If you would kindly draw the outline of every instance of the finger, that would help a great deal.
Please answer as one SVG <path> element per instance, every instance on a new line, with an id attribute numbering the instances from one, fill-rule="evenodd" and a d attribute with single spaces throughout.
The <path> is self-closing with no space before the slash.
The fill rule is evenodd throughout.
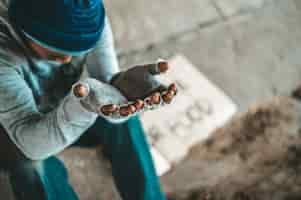
<path id="1" fill-rule="evenodd" d="M 89 92 L 89 88 L 85 85 L 80 83 L 76 85 L 75 85 L 73 89 L 73 92 L 76 97 L 81 98 L 82 98 L 87 96 Z"/>
<path id="2" fill-rule="evenodd" d="M 176 94 L 173 95 L 176 95 L 178 91 L 177 87 L 175 83 L 173 83 L 168 87 L 168 91 L 172 91 Z"/>
<path id="3" fill-rule="evenodd" d="M 118 110 L 120 108 L 116 105 L 114 104 L 111 104 L 103 106 L 100 108 L 100 110 L 103 114 L 108 116 L 108 115 L 112 114 Z"/>
<path id="4" fill-rule="evenodd" d="M 175 92 L 173 91 L 168 91 L 162 95 L 162 98 L 165 103 L 170 104 L 171 103 L 174 96 L 175 96 Z"/>
<path id="5" fill-rule="evenodd" d="M 143 109 L 144 105 L 144 101 L 143 101 L 139 99 L 135 101 L 133 105 L 135 106 L 136 110 L 140 110 Z"/>
<path id="6" fill-rule="evenodd" d="M 128 105 L 127 108 L 131 114 L 135 113 L 137 110 L 135 106 L 133 105 Z"/>
<path id="7" fill-rule="evenodd" d="M 144 104 L 147 105 L 152 105 L 151 100 L 151 99 L 152 98 L 148 97 L 144 99 Z"/>
<path id="8" fill-rule="evenodd" d="M 167 61 L 160 61 L 157 63 L 158 69 L 158 70 L 160 73 L 164 73 L 168 71 L 169 69 L 169 65 Z"/>
<path id="9" fill-rule="evenodd" d="M 137 110 L 135 106 L 131 105 L 129 105 L 127 106 L 121 107 L 119 110 L 120 115 L 125 117 L 130 115 L 136 112 L 136 110 Z"/>
<path id="10" fill-rule="evenodd" d="M 169 66 L 167 61 L 159 61 L 158 63 L 145 65 L 145 66 L 149 72 L 150 74 L 154 75 L 158 75 L 162 73 L 165 73 L 167 70 L 168 72 Z"/>
<path id="11" fill-rule="evenodd" d="M 121 107 L 119 110 L 120 115 L 125 117 L 131 114 L 128 108 L 126 107 Z"/>
<path id="12" fill-rule="evenodd" d="M 154 93 L 153 95 L 151 95 L 150 99 L 150 103 L 153 104 L 160 104 L 161 100 L 161 94 L 158 92 Z"/>

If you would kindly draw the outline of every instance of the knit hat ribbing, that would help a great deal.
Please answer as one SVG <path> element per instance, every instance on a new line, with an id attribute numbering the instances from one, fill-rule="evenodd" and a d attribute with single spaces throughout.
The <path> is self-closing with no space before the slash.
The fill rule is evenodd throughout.
<path id="1" fill-rule="evenodd" d="M 87 51 L 95 46 L 100 37 L 104 27 L 105 17 L 105 11 L 102 0 L 12 0 L 9 6 L 8 12 L 10 20 L 34 40 L 53 48 L 72 54 L 76 54 Z"/>

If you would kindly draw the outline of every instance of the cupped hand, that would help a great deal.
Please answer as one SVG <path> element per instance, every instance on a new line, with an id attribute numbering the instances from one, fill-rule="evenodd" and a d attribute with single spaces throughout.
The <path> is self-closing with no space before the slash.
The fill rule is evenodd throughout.
<path id="1" fill-rule="evenodd" d="M 168 62 L 164 61 L 158 61 L 157 63 L 142 65 L 131 68 L 129 70 L 123 71 L 114 76 L 111 82 L 111 84 L 119 90 L 128 100 L 133 101 L 138 99 L 147 101 L 152 104 L 152 103 L 159 104 L 159 100 L 162 99 L 164 103 L 170 104 L 177 92 L 177 88 L 174 82 L 167 87 L 163 84 L 159 82 L 156 76 L 167 72 L 169 68 Z"/>
<path id="2" fill-rule="evenodd" d="M 87 78 L 76 83 L 73 87 L 73 95 L 79 98 L 83 106 L 88 110 L 96 113 L 110 120 L 119 120 L 126 119 L 132 116 L 146 111 L 155 109 L 166 104 L 170 104 L 177 93 L 177 86 L 173 83 L 168 86 L 168 87 L 160 83 L 155 76 L 166 72 L 169 67 L 167 62 L 163 61 L 154 64 L 138 66 L 124 72 L 119 73 L 110 84 L 104 83 L 92 78 Z"/>

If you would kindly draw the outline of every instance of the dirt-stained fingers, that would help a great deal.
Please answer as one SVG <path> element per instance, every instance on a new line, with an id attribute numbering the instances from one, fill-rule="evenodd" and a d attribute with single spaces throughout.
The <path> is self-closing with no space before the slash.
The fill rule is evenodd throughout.
<path id="1" fill-rule="evenodd" d="M 106 116 L 116 117 L 120 116 L 122 117 L 126 117 L 134 114 L 143 108 L 143 106 L 140 101 L 136 101 L 136 102 L 128 104 L 118 105 L 113 104 L 102 106 L 99 109 L 100 112 Z"/>
<path id="2" fill-rule="evenodd" d="M 129 115 L 136 114 L 134 113 L 138 110 L 134 107 L 136 106 L 130 105 L 126 105 L 128 106 L 124 106 L 120 107 L 119 114 L 124 117 L 131 116 Z"/>
<path id="3" fill-rule="evenodd" d="M 174 84 L 172 84 L 168 87 L 167 91 L 163 92 L 162 97 L 164 102 L 168 104 L 170 104 L 175 96 L 177 95 L 178 91 L 176 85 L 177 84 L 172 83 Z"/>
<path id="4" fill-rule="evenodd" d="M 119 110 L 119 106 L 114 104 L 111 104 L 107 105 L 100 107 L 100 111 L 105 115 L 108 116 L 114 113 Z"/>
<path id="5" fill-rule="evenodd" d="M 144 107 L 144 101 L 140 99 L 138 99 L 133 103 L 133 107 L 134 105 L 136 109 L 139 110 L 143 109 Z"/>
<path id="6" fill-rule="evenodd" d="M 159 91 L 161 92 L 155 92 L 144 100 L 145 104 L 150 106 L 153 105 L 157 105 L 161 104 L 162 101 L 162 99 L 164 103 L 169 104 L 171 103 L 173 99 L 177 94 L 178 90 L 177 91 L 177 87 L 175 83 L 172 83 L 167 89 L 161 90 Z M 162 88 L 164 88 L 163 86 Z"/>
<path id="7" fill-rule="evenodd" d="M 143 99 L 138 99 L 132 102 L 126 102 L 128 103 L 118 105 L 114 104 L 105 105 L 100 107 L 99 110 L 103 115 L 108 116 L 115 118 L 122 117 L 128 117 L 137 113 L 139 113 L 142 111 L 151 110 L 159 107 L 165 104 L 170 104 L 177 93 L 178 92 L 177 87 L 175 83 L 174 83 L 168 86 L 168 88 L 164 90 L 159 92 L 159 91 L 154 92 L 150 95 L 142 100 Z"/>

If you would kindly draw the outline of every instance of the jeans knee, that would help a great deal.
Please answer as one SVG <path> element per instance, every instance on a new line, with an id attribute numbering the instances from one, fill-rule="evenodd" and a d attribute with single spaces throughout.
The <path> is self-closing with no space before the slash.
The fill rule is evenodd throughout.
<path id="1" fill-rule="evenodd" d="M 16 163 L 14 168 L 18 171 L 22 171 L 22 173 L 33 173 L 39 175 L 40 177 L 47 176 L 47 174 L 52 173 L 56 173 L 54 174 L 60 173 L 61 176 L 67 177 L 67 173 L 66 169 L 64 165 L 58 158 L 54 157 L 50 157 L 44 160 L 35 160 L 25 159 Z"/>

